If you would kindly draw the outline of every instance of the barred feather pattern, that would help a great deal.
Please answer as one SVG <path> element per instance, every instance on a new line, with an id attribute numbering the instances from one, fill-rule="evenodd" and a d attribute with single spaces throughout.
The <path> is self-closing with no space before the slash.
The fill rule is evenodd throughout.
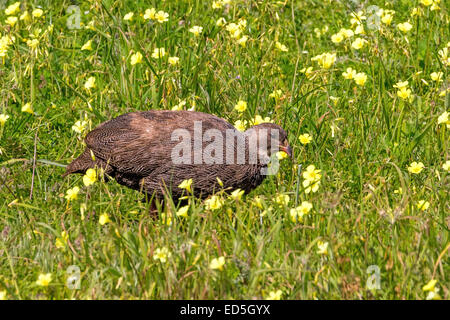
<path id="1" fill-rule="evenodd" d="M 184 180 L 193 179 L 193 187 L 194 193 L 197 197 L 204 198 L 223 188 L 231 191 L 239 188 L 248 193 L 262 183 L 265 177 L 260 173 L 265 164 L 249 164 L 247 155 L 244 164 L 208 164 L 174 164 L 171 159 L 172 150 L 180 141 L 172 139 L 172 132 L 177 129 L 186 129 L 194 138 L 194 121 L 201 121 L 203 134 L 207 129 L 216 129 L 222 132 L 233 129 L 235 135 L 246 135 L 237 130 L 225 120 L 212 115 L 200 112 L 186 111 L 154 110 L 150 111 L 128 113 L 103 123 L 87 134 L 85 141 L 87 146 L 83 153 L 68 166 L 63 176 L 75 173 L 84 174 L 87 169 L 95 167 L 102 168 L 107 176 L 113 178 L 120 184 L 132 189 L 145 192 L 150 197 L 162 198 L 170 193 L 175 202 L 184 192 L 177 186 Z M 285 131 L 275 124 L 268 123 L 259 126 L 280 130 L 282 134 L 280 140 L 287 137 Z M 202 149 L 212 142 L 203 141 Z M 234 149 L 236 158 L 238 153 L 236 143 Z M 219 185 L 217 177 L 223 182 L 223 187 Z M 224 154 L 225 158 L 226 146 L 224 142 Z"/>

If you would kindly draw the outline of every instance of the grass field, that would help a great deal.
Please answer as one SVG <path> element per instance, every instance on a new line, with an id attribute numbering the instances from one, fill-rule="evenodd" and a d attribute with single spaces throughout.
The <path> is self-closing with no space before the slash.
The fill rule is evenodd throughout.
<path id="1" fill-rule="evenodd" d="M 70 1 L 23 1 L 15 6 L 13 1 L 0 1 L 0 275 L 0 299 L 429 299 L 449 299 L 449 171 L 450 31 L 447 2 L 434 0 L 353 1 L 240 1 L 133 1 L 91 0 L 72 5 Z M 232 198 L 220 191 L 213 205 L 191 198 L 187 213 L 175 207 L 163 208 L 158 221 L 153 221 L 140 193 L 94 177 L 87 187 L 81 175 L 62 178 L 63 168 L 83 151 L 85 134 L 102 122 L 126 112 L 153 109 L 193 109 L 217 115 L 243 129 L 268 117 L 288 131 L 295 158 L 282 160 L 279 175 L 270 177 L 248 196 Z"/>

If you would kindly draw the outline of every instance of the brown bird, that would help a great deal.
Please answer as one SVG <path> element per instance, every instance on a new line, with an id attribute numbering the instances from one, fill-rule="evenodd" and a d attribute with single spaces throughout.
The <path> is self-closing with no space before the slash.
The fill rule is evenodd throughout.
<path id="1" fill-rule="evenodd" d="M 184 180 L 192 179 L 192 189 L 196 197 L 204 198 L 223 188 L 232 191 L 239 188 L 247 193 L 259 186 L 266 176 L 268 158 L 276 151 L 281 150 L 291 155 L 291 149 L 288 143 L 286 132 L 278 125 L 271 123 L 263 123 L 255 126 L 242 133 L 225 120 L 215 116 L 201 112 L 187 111 L 152 110 L 151 111 L 127 113 L 105 122 L 87 134 L 85 140 L 87 147 L 81 155 L 67 166 L 64 176 L 74 173 L 84 174 L 88 168 L 102 168 L 107 178 L 113 178 L 120 184 L 145 193 L 148 199 L 153 197 L 161 201 L 170 194 L 175 204 L 186 191 L 178 187 Z"/>

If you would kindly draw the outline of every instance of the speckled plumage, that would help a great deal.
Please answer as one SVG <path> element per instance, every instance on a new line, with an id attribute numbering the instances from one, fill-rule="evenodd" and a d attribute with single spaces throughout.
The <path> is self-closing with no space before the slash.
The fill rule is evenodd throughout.
<path id="1" fill-rule="evenodd" d="M 173 164 L 171 157 L 172 149 L 180 142 L 171 140 L 172 132 L 176 129 L 181 128 L 189 131 L 194 137 L 194 121 L 201 121 L 203 133 L 209 129 L 216 129 L 222 132 L 233 130 L 236 135 L 245 135 L 223 119 L 205 113 L 189 111 L 175 111 L 154 110 L 150 111 L 128 113 L 101 124 L 87 135 L 85 139 L 87 147 L 83 153 L 68 166 L 64 175 L 75 173 L 85 173 L 87 169 L 97 166 L 103 168 L 107 176 L 114 178 L 119 184 L 147 193 L 149 197 L 163 198 L 165 194 L 170 193 L 176 202 L 183 192 L 178 186 L 183 180 L 192 179 L 195 196 L 203 198 L 222 188 L 218 184 L 217 177 L 223 182 L 223 187 L 230 190 L 239 188 L 248 193 L 259 185 L 265 177 L 261 173 L 264 163 L 249 164 L 246 156 L 246 163 L 242 164 Z M 261 124 L 260 127 L 280 130 L 281 134 L 280 141 L 286 140 L 286 132 L 275 124 Z M 203 149 L 211 142 L 203 141 Z M 94 161 L 91 152 L 95 157 Z"/>

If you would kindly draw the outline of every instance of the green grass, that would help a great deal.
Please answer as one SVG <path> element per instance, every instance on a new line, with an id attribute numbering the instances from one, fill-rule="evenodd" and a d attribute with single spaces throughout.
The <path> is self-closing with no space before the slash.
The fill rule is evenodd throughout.
<path id="1" fill-rule="evenodd" d="M 212 1 L 136 1 L 80 1 L 82 29 L 67 29 L 69 1 L 23 1 L 20 14 L 41 5 L 45 16 L 28 22 L 20 21 L 12 28 L 5 23 L 5 11 L 0 11 L 0 34 L 16 37 L 0 62 L 1 113 L 11 116 L 0 129 L 0 290 L 7 299 L 239 299 L 266 298 L 271 291 L 281 290 L 283 299 L 426 299 L 427 295 L 421 288 L 435 278 L 443 300 L 449 298 L 449 174 L 442 166 L 449 158 L 449 129 L 437 119 L 449 106 L 448 66 L 438 53 L 450 42 L 448 8 L 443 0 L 438 11 L 412 1 L 370 1 L 364 7 L 357 1 L 234 1 L 220 9 L 212 9 Z M 294 161 L 284 160 L 279 174 L 270 178 L 239 202 L 226 198 L 222 208 L 209 211 L 201 201 L 192 199 L 188 218 L 172 217 L 170 226 L 167 219 L 176 208 L 165 208 L 158 221 L 153 221 L 140 194 L 112 182 L 84 186 L 81 175 L 61 178 L 64 167 L 84 150 L 83 135 L 97 124 L 129 111 L 171 108 L 186 99 L 186 108 L 215 114 L 231 122 L 254 119 L 255 115 L 268 116 L 287 130 L 294 153 Z M 373 13 L 366 12 L 365 35 L 356 35 L 336 45 L 329 39 L 342 28 L 351 28 L 350 14 L 371 5 L 396 11 L 390 26 L 381 23 L 381 30 L 367 28 L 368 21 L 374 21 Z M 225 27 L 215 26 L 221 16 L 229 23 L 247 19 L 242 33 L 248 37 L 245 47 L 237 44 Z M 310 163 L 322 171 L 319 191 L 305 194 L 302 173 Z M 170 14 L 168 23 L 146 22 L 138 15 L 153 6 Z M 303 201 L 310 201 L 314 208 L 299 222 L 291 222 L 289 212 Z M 82 273 L 79 291 L 67 288 L 68 266 L 77 265 Z M 369 76 L 363 87 L 341 76 L 348 66 Z M 327 70 L 310 59 L 325 52 L 336 53 L 338 60 Z M 380 290 L 366 289 L 371 264 L 380 268 Z M 408 79 L 412 99 L 402 100 L 393 85 Z M 153 258 L 156 249 L 167 247 L 171 254 L 165 264 Z M 77 120 L 88 120 L 88 129 L 81 135 L 70 129 Z M 224 271 L 209 269 L 211 260 L 225 255 Z M 420 174 L 411 174 L 406 168 L 415 160 L 426 165 Z M 139 51 L 145 56 L 141 64 L 130 65 L 130 50 Z M 52 280 L 46 288 L 35 283 L 41 273 L 52 273 Z M 65 192 L 76 185 L 81 189 L 77 199 L 68 203 Z M 40 27 L 38 49 L 31 49 L 26 41 Z M 249 108 L 241 115 L 232 109 L 238 100 L 246 100 Z M 156 47 L 164 47 L 168 55 L 158 61 L 150 56 Z M 353 49 L 350 43 L 359 36 L 369 42 L 360 50 Z M 405 36 L 395 25 L 409 20 L 413 27 Z M 306 132 L 313 136 L 311 144 L 302 145 L 297 137 Z M 96 88 L 87 91 L 83 85 L 90 76 L 96 77 Z M 276 204 L 276 195 L 287 194 L 291 198 L 287 205 Z M 204 28 L 199 38 L 188 31 L 194 24 Z M 64 230 L 69 236 L 60 249 L 55 245 Z M 328 243 L 328 254 L 318 254 L 319 242 Z M 166 60 L 170 56 L 179 56 L 179 64 L 171 67 Z M 442 83 L 431 80 L 431 72 L 442 72 Z M 102 226 L 98 218 L 106 212 L 112 221 Z M 410 17 L 414 5 L 422 9 L 423 16 Z M 20 112 L 25 103 L 31 102 L 33 114 Z M 425 211 L 416 206 L 421 199 L 431 203 Z M 93 51 L 79 50 L 91 38 Z M 279 88 L 282 96 L 274 100 L 268 95 Z M 123 21 L 124 14 L 134 12 L 133 22 Z M 287 53 L 276 48 L 276 40 L 288 47 Z M 306 76 L 302 69 L 312 66 L 314 76 Z M 261 210 L 254 201 L 256 195 L 263 199 Z M 92 20 L 95 28 L 84 28 Z M 54 30 L 45 33 L 51 23 Z"/>

